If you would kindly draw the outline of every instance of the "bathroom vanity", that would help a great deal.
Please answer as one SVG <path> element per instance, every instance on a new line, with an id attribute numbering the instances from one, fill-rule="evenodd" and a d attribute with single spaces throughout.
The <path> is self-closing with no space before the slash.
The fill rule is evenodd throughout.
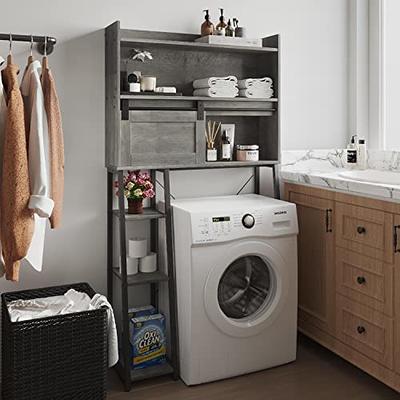
<path id="1" fill-rule="evenodd" d="M 396 198 L 397 184 L 388 187 L 377 182 L 375 186 L 370 182 L 355 181 L 356 187 L 351 187 L 351 178 L 342 175 L 344 171 L 334 170 L 319 172 L 294 167 L 295 162 L 283 169 L 282 175 L 285 180 L 285 200 L 296 203 L 299 221 L 299 330 L 305 334 L 396 390 L 400 392 L 400 200 Z"/>

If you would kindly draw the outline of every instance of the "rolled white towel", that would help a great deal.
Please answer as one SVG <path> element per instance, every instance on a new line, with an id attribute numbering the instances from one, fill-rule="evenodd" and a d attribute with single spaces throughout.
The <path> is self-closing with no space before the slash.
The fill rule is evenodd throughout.
<path id="1" fill-rule="evenodd" d="M 236 85 L 237 83 L 237 78 L 234 76 L 228 76 L 224 77 L 213 77 L 195 80 L 193 83 L 193 88 L 196 89 L 206 88 L 210 88 L 216 85 L 217 84 L 223 84 L 222 82 L 229 84 L 233 84 Z"/>
<path id="2" fill-rule="evenodd" d="M 217 88 L 213 87 L 211 88 L 203 88 L 194 90 L 193 95 L 193 96 L 206 97 L 237 97 L 239 93 L 239 89 L 235 87 L 231 88 Z"/>
<path id="3" fill-rule="evenodd" d="M 249 89 L 240 89 L 239 91 L 239 95 L 240 97 L 251 98 L 256 98 L 267 99 L 272 97 L 273 95 L 273 91 L 272 89 L 264 90 L 256 90 L 252 88 L 247 88 Z"/>
<path id="4" fill-rule="evenodd" d="M 238 85 L 239 89 L 246 89 L 259 84 L 268 85 L 268 87 L 272 87 L 273 82 L 271 78 L 269 77 L 265 77 L 261 78 L 251 78 L 243 79 L 238 81 Z"/>

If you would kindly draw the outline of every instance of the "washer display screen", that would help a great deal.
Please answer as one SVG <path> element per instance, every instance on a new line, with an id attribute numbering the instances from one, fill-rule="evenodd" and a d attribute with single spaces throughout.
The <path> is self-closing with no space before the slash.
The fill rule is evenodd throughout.
<path id="1" fill-rule="evenodd" d="M 213 223 L 222 222 L 228 222 L 230 221 L 230 217 L 213 217 L 212 220 Z"/>
<path id="2" fill-rule="evenodd" d="M 218 302 L 221 309 L 226 316 L 233 319 L 240 319 L 247 318 L 255 314 L 269 302 L 274 288 L 274 278 L 272 274 L 272 270 L 265 261 L 261 257 L 253 255 L 247 255 L 239 258 L 229 265 L 222 276 L 218 286 Z"/>

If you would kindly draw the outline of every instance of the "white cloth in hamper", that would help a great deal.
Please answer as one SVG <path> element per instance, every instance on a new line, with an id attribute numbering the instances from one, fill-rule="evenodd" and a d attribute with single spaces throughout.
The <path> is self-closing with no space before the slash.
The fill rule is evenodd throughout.
<path id="1" fill-rule="evenodd" d="M 239 92 L 238 88 L 236 87 L 229 88 L 227 87 L 215 87 L 211 88 L 206 88 L 198 89 L 194 90 L 193 95 L 193 96 L 206 97 L 234 97 L 238 96 Z"/>
<path id="2" fill-rule="evenodd" d="M 113 309 L 105 296 L 99 294 L 95 294 L 91 300 L 90 304 L 96 309 L 100 308 L 104 306 L 107 307 L 108 320 L 108 324 L 107 328 L 108 332 L 108 366 L 111 367 L 115 365 L 118 361 L 119 357 L 118 348 L 118 338 Z"/>
<path id="3" fill-rule="evenodd" d="M 109 367 L 115 365 L 118 360 L 118 340 L 114 316 L 112 308 L 105 296 L 97 294 L 91 298 L 85 293 L 70 289 L 64 295 L 58 296 L 53 296 L 45 298 L 39 298 L 28 300 L 17 300 L 10 302 L 7 306 L 11 321 L 14 322 L 30 320 L 54 316 L 86 311 L 97 309 L 103 306 L 107 307 L 108 321 L 108 344 L 109 348 L 108 355 Z"/>
<path id="4" fill-rule="evenodd" d="M 246 89 L 255 86 L 262 85 L 271 88 L 273 82 L 271 78 L 269 77 L 265 77 L 263 78 L 251 78 L 243 79 L 238 81 L 238 85 L 239 89 Z"/>
<path id="5" fill-rule="evenodd" d="M 228 76 L 224 77 L 213 77 L 195 80 L 193 83 L 193 89 L 209 88 L 213 87 L 218 84 L 221 85 L 229 85 L 236 86 L 237 84 L 237 78 L 234 76 Z"/>
<path id="6" fill-rule="evenodd" d="M 273 90 L 271 89 L 263 89 L 259 90 L 254 88 L 250 88 L 248 89 L 243 89 L 239 90 L 239 95 L 240 97 L 251 98 L 256 98 L 267 99 L 272 97 L 273 95 Z"/>

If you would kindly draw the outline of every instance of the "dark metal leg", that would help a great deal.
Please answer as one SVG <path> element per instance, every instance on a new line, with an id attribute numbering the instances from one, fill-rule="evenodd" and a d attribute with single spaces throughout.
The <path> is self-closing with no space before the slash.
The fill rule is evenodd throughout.
<path id="1" fill-rule="evenodd" d="M 130 352 L 129 328 L 128 305 L 128 288 L 127 281 L 126 246 L 125 204 L 124 201 L 124 185 L 123 180 L 124 176 L 123 171 L 118 171 L 118 193 L 119 215 L 120 256 L 121 266 L 122 285 L 121 289 L 122 301 L 122 346 L 124 386 L 126 391 L 131 391 L 131 384 L 130 369 L 131 371 L 130 361 L 131 357 Z"/>
<path id="2" fill-rule="evenodd" d="M 150 221 L 151 251 L 157 253 L 157 265 L 160 265 L 160 257 L 158 249 L 158 225 L 159 223 L 158 218 Z M 150 284 L 150 292 L 151 304 L 158 309 L 159 304 L 158 303 L 158 284 Z M 152 170 L 151 175 L 152 182 L 156 182 L 156 171 Z M 156 208 L 156 199 L 155 197 L 151 199 L 151 207 Z"/>
<path id="3" fill-rule="evenodd" d="M 254 179 L 255 191 L 254 189 L 255 194 L 260 194 L 260 169 L 259 167 L 255 167 L 254 170 Z"/>
<path id="4" fill-rule="evenodd" d="M 113 205 L 113 201 L 114 181 L 113 183 L 114 176 L 112 172 L 108 172 L 107 179 L 107 296 L 109 301 L 112 306 L 113 304 L 113 248 L 113 216 L 112 209 Z"/>
<path id="5" fill-rule="evenodd" d="M 274 165 L 273 168 L 273 183 L 274 193 L 274 197 L 278 199 L 280 198 L 280 193 L 279 174 L 279 167 L 278 165 Z"/>
<path id="6" fill-rule="evenodd" d="M 167 257 L 168 273 L 169 279 L 168 283 L 169 293 L 169 304 L 171 341 L 171 360 L 174 371 L 174 379 L 179 379 L 179 343 L 177 319 L 177 305 L 176 282 L 175 259 L 174 236 L 174 231 L 172 209 L 170 199 L 170 172 L 167 168 L 164 172 L 164 196 L 166 220 L 166 235 Z"/>

